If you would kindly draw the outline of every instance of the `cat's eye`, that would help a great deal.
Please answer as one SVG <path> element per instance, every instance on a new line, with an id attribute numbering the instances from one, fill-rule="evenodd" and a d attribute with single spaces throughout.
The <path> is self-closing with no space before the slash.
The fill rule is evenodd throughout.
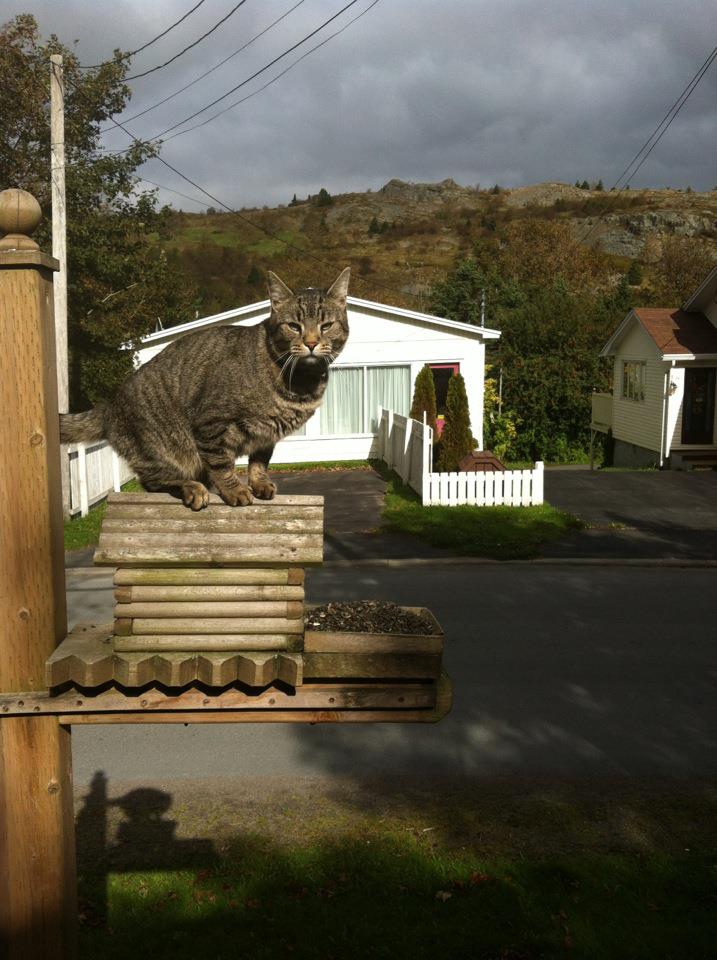
<path id="1" fill-rule="evenodd" d="M 321 326 L 321 331 L 324 332 L 328 330 L 334 325 L 334 321 L 330 321 L 330 322 L 323 323 Z"/>
<path id="2" fill-rule="evenodd" d="M 297 332 L 301 333 L 302 332 L 302 328 L 300 324 L 296 323 L 289 322 L 287 325 L 291 330 Z"/>

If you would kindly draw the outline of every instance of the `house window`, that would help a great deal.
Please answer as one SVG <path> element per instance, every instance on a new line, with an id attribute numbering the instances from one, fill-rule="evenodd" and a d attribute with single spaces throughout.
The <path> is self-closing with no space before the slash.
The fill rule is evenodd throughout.
<path id="1" fill-rule="evenodd" d="M 377 408 L 381 406 L 407 416 L 410 408 L 411 373 L 408 365 L 333 367 L 330 374 L 328 387 L 320 411 L 320 433 L 325 436 L 369 433 L 377 431 Z"/>
<path id="2" fill-rule="evenodd" d="M 329 382 L 321 409 L 320 418 L 320 431 L 322 435 L 334 435 L 357 434 L 364 432 L 364 368 L 332 368 L 329 378 Z"/>
<path id="3" fill-rule="evenodd" d="M 410 409 L 410 399 L 411 371 L 409 366 L 367 367 L 367 408 L 370 422 L 369 427 L 370 432 L 374 432 L 378 429 L 377 418 L 378 406 L 383 407 L 404 416 L 408 416 Z"/>
<path id="4" fill-rule="evenodd" d="M 624 361 L 623 366 L 622 398 L 635 401 L 644 401 L 645 397 L 645 372 L 646 364 L 643 362 L 630 362 Z"/>

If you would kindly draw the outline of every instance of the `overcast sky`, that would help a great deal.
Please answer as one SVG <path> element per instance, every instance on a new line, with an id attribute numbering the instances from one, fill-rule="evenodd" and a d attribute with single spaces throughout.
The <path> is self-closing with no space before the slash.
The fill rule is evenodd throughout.
<path id="1" fill-rule="evenodd" d="M 548 180 L 603 179 L 607 187 L 616 180 L 717 43 L 713 0 L 491 0 L 382 0 L 368 13 L 265 90 L 201 128 L 166 143 L 164 158 L 231 206 L 274 205 L 325 187 L 331 192 L 376 189 L 391 178 L 434 182 L 451 176 L 461 184 L 516 186 Z M 195 4 L 191 0 L 1 0 L 2 21 L 20 12 L 34 13 L 44 36 L 55 31 L 89 65 L 105 59 L 115 47 L 132 50 L 154 37 Z M 240 83 L 338 11 L 349 0 L 304 0 L 293 13 L 244 51 L 181 95 L 127 125 L 139 137 L 152 137 Z M 717 183 L 717 68 L 714 64 L 631 185 L 713 188 Z M 298 0 L 247 0 L 225 25 L 171 65 L 131 84 L 134 96 L 122 120 L 166 97 L 224 58 L 294 5 Z M 206 0 L 199 9 L 165 37 L 134 58 L 131 72 L 139 72 L 167 60 L 224 16 L 237 0 Z M 360 0 L 323 32 L 215 108 L 212 113 L 258 88 L 310 47 L 367 8 L 372 0 Z M 193 196 L 198 193 L 155 160 L 142 169 L 148 177 Z M 207 207 L 206 198 L 195 204 L 163 192 L 161 199 L 188 210 Z M 125 147 L 127 137 L 117 129 L 103 138 L 108 148 Z"/>

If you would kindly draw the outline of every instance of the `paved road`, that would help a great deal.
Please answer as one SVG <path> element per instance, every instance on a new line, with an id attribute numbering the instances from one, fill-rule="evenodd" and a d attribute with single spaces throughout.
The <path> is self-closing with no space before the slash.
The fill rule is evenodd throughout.
<path id="1" fill-rule="evenodd" d="M 595 776 L 629 775 L 710 776 L 717 774 L 717 661 L 713 603 L 717 574 L 714 570 L 508 565 L 386 569 L 325 569 L 309 573 L 309 600 L 380 598 L 431 606 L 447 633 L 446 665 L 455 682 L 455 705 L 452 714 L 438 725 L 296 726 L 289 725 L 103 726 L 74 728 L 74 767 L 77 786 L 87 784 L 95 772 L 103 769 L 111 781 L 154 781 L 174 778 L 404 774 Z M 77 571 L 70 574 L 70 618 L 110 620 L 111 602 L 109 578 Z"/>

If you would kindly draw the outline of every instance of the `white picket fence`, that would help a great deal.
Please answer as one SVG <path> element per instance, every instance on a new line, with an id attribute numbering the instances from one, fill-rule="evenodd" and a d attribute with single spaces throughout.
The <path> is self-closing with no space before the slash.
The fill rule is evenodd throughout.
<path id="1" fill-rule="evenodd" d="M 108 443 L 103 441 L 93 444 L 71 444 L 68 451 L 69 455 L 71 515 L 87 515 L 91 506 L 102 500 L 112 491 L 118 492 L 123 484 L 134 477 L 134 473 L 124 460 L 117 455 Z"/>
<path id="2" fill-rule="evenodd" d="M 448 505 L 452 506 L 465 504 L 484 506 L 525 506 L 543 503 L 544 487 L 544 463 L 538 460 L 533 469 L 520 470 L 432 473 L 425 476 L 422 494 L 423 505 Z"/>
<path id="3" fill-rule="evenodd" d="M 422 497 L 423 506 L 429 505 L 524 506 L 544 503 L 544 465 L 542 461 L 536 462 L 533 469 L 500 471 L 436 473 L 432 471 L 433 432 L 430 427 L 411 419 L 381 408 L 379 412 L 379 423 L 376 447 L 376 454 Z"/>
<path id="4" fill-rule="evenodd" d="M 379 410 L 375 450 L 377 456 L 385 461 L 390 468 L 396 471 L 403 481 L 422 496 L 425 476 L 430 472 L 432 460 L 433 429 L 424 424 L 380 407 Z"/>

